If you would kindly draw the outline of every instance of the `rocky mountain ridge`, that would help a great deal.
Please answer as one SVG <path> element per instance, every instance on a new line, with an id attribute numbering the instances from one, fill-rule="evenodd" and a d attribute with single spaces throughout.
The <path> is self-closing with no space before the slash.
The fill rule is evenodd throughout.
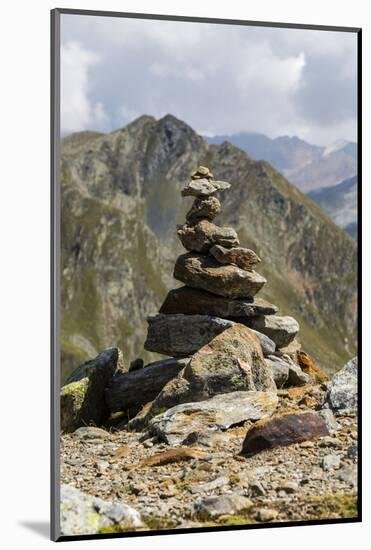
<path id="1" fill-rule="evenodd" d="M 323 187 L 330 187 L 353 175 L 357 172 L 357 143 L 341 140 L 326 147 L 311 144 L 297 137 L 281 136 L 273 139 L 258 133 L 241 132 L 236 134 L 205 137 L 209 144 L 220 144 L 227 141 L 242 149 L 254 159 L 258 160 L 264 159 L 282 173 L 296 186 L 303 192 L 308 192 Z"/>
<path id="2" fill-rule="evenodd" d="M 358 181 L 356 175 L 341 182 L 334 186 L 321 188 L 311 192 L 307 195 L 314 201 L 322 207 L 333 221 L 342 228 L 355 239 L 357 239 L 357 209 Z"/>
<path id="3" fill-rule="evenodd" d="M 183 219 L 190 204 L 180 198 L 180 187 L 194 166 L 200 164 L 210 165 L 218 178 L 235 182 L 234 193 L 225 196 L 221 191 L 224 209 L 219 222 L 235 226 L 240 236 L 242 246 L 254 248 L 265 264 L 261 274 L 270 280 L 261 295 L 272 302 L 283 304 L 286 313 L 295 315 L 302 328 L 302 340 L 309 352 L 329 371 L 338 369 L 344 360 L 352 354 L 355 348 L 356 300 L 356 247 L 350 238 L 333 224 L 313 202 L 302 194 L 266 162 L 257 162 L 231 144 L 209 145 L 188 126 L 169 114 L 158 121 L 145 115 L 126 127 L 110 134 L 87 132 L 72 135 L 62 141 L 62 366 L 65 378 L 72 368 L 104 347 L 116 345 L 126 350 L 131 358 L 142 355 L 146 361 L 156 357 L 150 353 L 143 353 L 146 317 L 157 311 L 171 285 L 171 266 L 180 250 L 173 227 Z"/>

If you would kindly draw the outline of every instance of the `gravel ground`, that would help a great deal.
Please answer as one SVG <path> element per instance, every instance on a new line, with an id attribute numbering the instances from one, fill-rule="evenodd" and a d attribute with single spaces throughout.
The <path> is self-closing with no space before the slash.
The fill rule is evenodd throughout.
<path id="1" fill-rule="evenodd" d="M 143 433 L 110 430 L 93 439 L 84 439 L 75 434 L 66 434 L 61 436 L 61 482 L 69 484 L 87 493 L 109 501 L 126 503 L 138 510 L 149 528 L 157 529 L 193 527 L 208 525 L 231 525 L 261 522 L 276 522 L 351 517 L 357 517 L 357 429 L 355 416 L 336 417 L 340 428 L 330 436 L 285 447 L 264 451 L 251 457 L 243 457 L 239 455 L 247 426 L 239 426 L 224 432 L 216 432 L 196 442 L 191 448 L 204 451 L 205 457 L 157 466 L 143 466 L 131 471 L 130 467 L 145 458 L 170 448 Z M 250 509 L 238 515 L 226 514 L 213 519 L 201 520 L 195 513 L 195 505 L 205 498 L 220 495 L 244 495 L 253 502 Z M 300 389 L 281 391 L 279 411 L 310 410 L 321 397 L 319 388 Z"/>

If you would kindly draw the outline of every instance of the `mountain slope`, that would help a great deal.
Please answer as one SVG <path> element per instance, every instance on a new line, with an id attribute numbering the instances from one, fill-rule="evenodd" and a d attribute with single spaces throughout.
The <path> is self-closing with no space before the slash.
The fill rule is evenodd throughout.
<path id="1" fill-rule="evenodd" d="M 306 349 L 328 370 L 336 370 L 354 351 L 356 315 L 356 244 L 326 216 L 323 211 L 267 163 L 253 161 L 246 153 L 230 144 L 209 145 L 188 126 L 170 115 L 158 120 L 144 115 L 128 126 L 110 134 L 79 133 L 64 139 L 62 150 L 62 360 L 64 374 L 84 356 L 103 347 L 119 345 L 129 360 L 139 356 L 150 357 L 142 351 L 146 328 L 145 316 L 156 312 L 169 288 L 177 285 L 172 276 L 174 262 L 182 248 L 176 237 L 176 224 L 182 222 L 192 200 L 181 198 L 180 191 L 195 166 L 202 164 L 209 166 L 217 178 L 228 180 L 232 185 L 230 192 L 222 196 L 223 212 L 218 222 L 233 225 L 239 232 L 241 244 L 253 247 L 262 259 L 261 271 L 269 281 L 261 295 L 275 302 L 284 314 L 293 314 L 301 324 L 301 338 Z"/>
<path id="2" fill-rule="evenodd" d="M 220 144 L 227 141 L 247 152 L 251 157 L 257 160 L 266 160 L 282 173 L 295 185 L 302 191 L 307 192 L 311 190 L 334 185 L 348 177 L 352 176 L 357 170 L 357 144 L 350 142 L 338 142 L 327 147 L 316 146 L 308 143 L 296 137 L 283 136 L 272 139 L 262 134 L 254 133 L 240 133 L 236 134 L 216 136 L 206 139 L 211 144 Z"/>
<path id="3" fill-rule="evenodd" d="M 309 197 L 323 208 L 335 223 L 346 230 L 353 238 L 356 238 L 357 226 L 357 176 L 354 176 L 334 186 L 322 188 L 308 193 Z"/>

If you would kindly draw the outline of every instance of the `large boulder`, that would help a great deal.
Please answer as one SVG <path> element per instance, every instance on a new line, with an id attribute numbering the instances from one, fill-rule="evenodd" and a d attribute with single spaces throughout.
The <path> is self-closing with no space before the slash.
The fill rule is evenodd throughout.
<path id="1" fill-rule="evenodd" d="M 254 251 L 241 247 L 235 247 L 227 248 L 219 244 L 215 244 L 210 250 L 210 254 L 214 256 L 217 261 L 222 264 L 234 264 L 243 269 L 249 271 L 253 271 L 258 263 L 260 263 L 261 260 Z"/>
<path id="2" fill-rule="evenodd" d="M 241 454 L 252 454 L 267 449 L 289 445 L 330 435 L 325 421 L 320 415 L 310 412 L 280 415 L 267 420 L 262 420 L 248 430 L 243 443 Z"/>
<path id="3" fill-rule="evenodd" d="M 148 318 L 148 331 L 146 340 L 144 346 L 146 350 L 155 352 L 174 357 L 185 357 L 192 355 L 207 343 L 211 341 L 214 337 L 233 325 L 233 321 L 231 321 L 208 315 L 189 315 L 177 314 L 171 315 L 159 314 Z"/>
<path id="4" fill-rule="evenodd" d="M 178 257 L 174 270 L 174 278 L 193 288 L 199 288 L 215 294 L 234 299 L 245 298 L 251 298 L 261 289 L 266 282 L 266 279 L 254 271 L 246 271 L 234 265 L 222 265 L 212 257 L 198 254 L 187 253 Z M 265 332 L 258 328 L 256 329 Z"/>
<path id="5" fill-rule="evenodd" d="M 267 315 L 265 316 L 257 317 L 247 320 L 246 322 L 248 326 L 256 330 L 265 334 L 275 342 L 278 349 L 289 345 L 295 338 L 300 328 L 298 322 L 293 318 L 289 316 Z"/>
<path id="6" fill-rule="evenodd" d="M 215 218 L 220 211 L 221 207 L 220 201 L 215 197 L 211 196 L 204 198 L 196 198 L 190 210 L 186 213 L 186 218 L 189 223 L 197 223 L 201 219 L 207 219 L 211 221 Z"/>
<path id="7" fill-rule="evenodd" d="M 134 531 L 145 527 L 140 515 L 135 509 L 123 503 L 114 503 L 108 502 L 96 497 L 86 494 L 75 488 L 65 484 L 61 484 L 60 507 L 61 536 L 91 535 L 114 532 Z"/>
<path id="8" fill-rule="evenodd" d="M 233 247 L 239 244 L 237 233 L 233 228 L 227 227 L 220 227 L 207 220 L 203 219 L 194 225 L 187 223 L 177 227 L 177 234 L 182 244 L 186 250 L 202 253 L 207 253 L 214 244 L 220 244 L 226 247 Z"/>
<path id="9" fill-rule="evenodd" d="M 188 402 L 199 402 L 219 394 L 240 391 L 276 391 L 276 387 L 270 372 L 265 365 L 259 340 L 254 333 L 244 326 L 239 324 L 229 327 L 194 354 L 186 368 L 175 378 L 166 385 L 155 400 L 151 408 L 152 416 L 175 405 Z"/>
<path id="10" fill-rule="evenodd" d="M 203 434 L 208 431 L 223 430 L 227 429 L 234 425 L 248 420 L 255 421 L 270 416 L 276 408 L 278 401 L 276 393 L 255 391 L 238 391 L 236 392 L 217 395 L 207 400 L 199 402 L 187 403 L 175 406 L 151 419 L 149 423 L 149 430 L 170 445 L 179 445 L 185 443 L 193 436 Z"/>
<path id="11" fill-rule="evenodd" d="M 159 311 L 164 314 L 176 314 L 181 313 L 189 315 L 201 314 L 204 315 L 210 315 L 225 318 L 233 318 L 254 317 L 260 315 L 265 315 L 274 314 L 278 311 L 276 306 L 260 298 L 248 299 L 233 299 L 213 294 L 204 290 L 184 286 L 169 291 Z"/>
<path id="12" fill-rule="evenodd" d="M 66 383 L 61 389 L 60 401 L 61 415 L 61 430 L 64 432 L 71 432 L 82 426 L 93 424 L 100 427 L 108 418 L 110 413 L 105 400 L 105 389 L 110 383 L 114 375 L 125 370 L 122 359 L 122 354 L 118 348 L 110 348 L 100 353 L 97 357 L 84 363 L 80 366 L 71 374 Z"/>
<path id="13" fill-rule="evenodd" d="M 346 363 L 344 367 L 334 375 L 331 381 L 326 398 L 326 406 L 331 408 L 336 414 L 340 414 L 353 413 L 357 411 L 358 399 L 358 363 L 357 356 Z"/>

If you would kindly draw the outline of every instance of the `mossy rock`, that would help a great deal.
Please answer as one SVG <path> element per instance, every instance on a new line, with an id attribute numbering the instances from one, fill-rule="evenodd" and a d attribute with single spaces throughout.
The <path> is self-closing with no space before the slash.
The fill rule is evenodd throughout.
<path id="1" fill-rule="evenodd" d="M 109 417 L 110 413 L 105 401 L 104 392 L 109 383 L 116 372 L 124 370 L 122 358 L 122 354 L 118 348 L 110 348 L 99 354 L 96 358 L 86 362 L 79 366 L 71 375 L 68 379 L 66 384 L 61 389 L 61 430 L 64 432 L 71 432 L 82 426 L 89 425 L 101 426 Z"/>

